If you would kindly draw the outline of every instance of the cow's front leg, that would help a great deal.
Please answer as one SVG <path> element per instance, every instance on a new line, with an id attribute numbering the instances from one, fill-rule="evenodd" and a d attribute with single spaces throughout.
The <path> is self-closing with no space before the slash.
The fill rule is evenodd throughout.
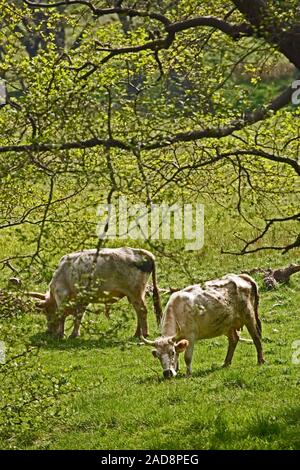
<path id="1" fill-rule="evenodd" d="M 194 343 L 193 344 L 190 340 L 188 347 L 186 349 L 184 354 L 184 358 L 186 366 L 186 376 L 189 377 L 192 375 L 192 359 L 193 355 Z"/>
<path id="2" fill-rule="evenodd" d="M 58 320 L 57 325 L 55 336 L 60 339 L 62 339 L 64 337 L 65 319 L 66 318 L 65 316 L 61 316 Z"/>
<path id="3" fill-rule="evenodd" d="M 104 306 L 104 313 L 106 318 L 109 319 L 110 317 L 110 308 L 111 306 L 107 303 L 105 303 Z"/>
<path id="4" fill-rule="evenodd" d="M 176 366 L 175 369 L 177 373 L 179 370 L 179 353 L 176 353 Z"/>
<path id="5" fill-rule="evenodd" d="M 80 334 L 80 328 L 82 319 L 84 315 L 84 310 L 82 309 L 77 309 L 75 313 L 74 312 L 74 317 L 73 330 L 70 336 L 68 337 L 71 339 L 73 339 L 79 336 Z"/>
<path id="6" fill-rule="evenodd" d="M 134 336 L 138 338 L 140 337 L 142 333 L 141 326 L 139 318 L 137 318 L 137 325 L 136 330 Z"/>
<path id="7" fill-rule="evenodd" d="M 225 360 L 223 364 L 223 367 L 227 367 L 231 364 L 233 356 L 235 350 L 239 340 L 239 336 L 236 331 L 237 330 L 231 330 L 228 334 L 228 347 L 227 354 Z"/>

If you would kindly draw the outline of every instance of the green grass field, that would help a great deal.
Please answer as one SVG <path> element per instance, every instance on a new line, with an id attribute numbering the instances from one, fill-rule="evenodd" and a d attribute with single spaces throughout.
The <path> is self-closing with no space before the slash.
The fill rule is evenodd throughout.
<path id="1" fill-rule="evenodd" d="M 245 2 L 132 2 L 123 12 L 103 16 L 102 3 L 110 7 L 117 2 L 80 2 L 40 5 L 25 7 L 24 2 L 0 2 L 2 36 L 0 40 L 0 93 L 1 176 L 0 223 L 0 449 L 147 449 L 151 450 L 230 449 L 300 449 L 300 273 L 293 275 L 289 284 L 267 291 L 259 275 L 254 276 L 260 287 L 260 316 L 262 323 L 265 365 L 258 367 L 254 344 L 239 343 L 230 368 L 221 368 L 227 349 L 227 337 L 219 337 L 196 344 L 192 377 L 186 378 L 183 356 L 178 377 L 164 381 L 160 362 L 151 355 L 151 349 L 132 336 L 136 327 L 135 313 L 126 298 L 113 306 L 109 321 L 101 305 L 89 307 L 83 322 L 80 339 L 71 340 L 72 319 L 66 319 L 66 337 L 59 341 L 45 334 L 46 320 L 22 290 L 45 292 L 61 255 L 97 246 L 96 225 L 104 220 L 99 209 L 107 202 L 119 206 L 120 196 L 126 196 L 129 205 L 176 205 L 201 203 L 205 205 L 204 249 L 186 252 L 184 240 L 163 241 L 108 240 L 108 246 L 144 247 L 156 254 L 158 286 L 179 288 L 255 268 L 274 268 L 300 262 L 300 251 L 292 248 L 283 256 L 279 247 L 294 245 L 298 235 L 299 175 L 299 114 L 291 95 L 291 85 L 298 76 L 299 63 L 296 52 L 299 16 L 294 7 L 297 2 L 264 2 L 252 19 Z M 159 336 L 151 298 L 147 297 L 150 340 Z M 277 250 L 262 250 L 243 257 L 225 253 L 238 252 L 252 239 L 251 250 L 273 245 Z M 7 280 L 12 276 L 21 277 L 22 287 L 19 291 Z M 165 306 L 169 295 L 163 294 L 162 302 Z M 166 19 L 154 12 L 166 12 Z M 129 211 L 131 221 L 138 215 Z M 171 222 L 171 231 L 180 223 Z M 250 338 L 245 329 L 241 336 Z"/>
<path id="2" fill-rule="evenodd" d="M 257 367 L 254 345 L 239 343 L 231 368 L 226 370 L 219 368 L 226 353 L 226 337 L 198 343 L 194 359 L 194 376 L 188 379 L 184 377 L 184 368 L 182 363 L 182 375 L 170 381 L 162 381 L 160 366 L 146 346 L 127 344 L 134 327 L 133 320 L 119 339 L 119 344 L 109 341 L 92 339 L 87 335 L 76 341 L 51 342 L 46 344 L 41 353 L 43 360 L 51 370 L 62 369 L 68 365 L 76 366 L 76 380 L 82 389 L 69 404 L 70 412 L 50 433 L 41 431 L 34 444 L 33 448 L 68 449 L 259 449 L 300 449 L 300 365 L 292 365 L 292 344 L 299 336 L 299 315 L 300 293 L 295 281 L 290 287 L 282 287 L 279 291 L 262 294 L 261 315 L 264 327 L 264 346 L 267 363 L 261 367 Z M 152 332 L 155 326 L 151 320 Z"/>
<path id="3" fill-rule="evenodd" d="M 111 320 L 106 319 L 101 306 L 91 308 L 84 321 L 81 337 L 75 340 L 53 340 L 45 335 L 46 322 L 43 316 L 32 314 L 21 316 L 17 321 L 24 326 L 26 343 L 40 345 L 39 359 L 45 371 L 55 375 L 71 370 L 72 381 L 77 385 L 75 393 L 58 396 L 63 405 L 63 413 L 49 423 L 45 422 L 32 433 L 30 427 L 15 440 L 0 443 L 0 447 L 35 449 L 290 449 L 300 449 L 300 365 L 292 363 L 293 347 L 293 342 L 300 339 L 300 293 L 299 284 L 300 274 L 295 274 L 288 286 L 281 285 L 273 291 L 264 291 L 260 276 L 255 277 L 261 286 L 260 316 L 263 326 L 263 342 L 266 364 L 260 367 L 256 366 L 256 353 L 254 345 L 243 343 L 238 345 L 231 368 L 221 369 L 227 347 L 227 338 L 221 337 L 197 343 L 195 348 L 192 378 L 186 378 L 183 357 L 180 374 L 174 379 L 164 382 L 159 361 L 151 356 L 151 348 L 139 344 L 132 338 L 135 328 L 134 311 L 125 299 L 113 306 Z M 241 257 L 220 254 L 220 248 L 231 230 L 228 220 L 224 219 L 217 232 L 213 220 L 207 220 L 205 248 L 200 252 L 188 253 L 182 252 L 182 264 L 169 258 L 157 256 L 159 287 L 177 286 L 183 287 L 197 281 L 215 278 L 229 272 L 238 272 L 254 266 L 277 267 L 296 261 L 295 252 L 285 256 L 272 251 Z M 148 298 L 150 334 L 151 339 L 159 334 L 155 321 L 151 299 Z M 46 289 L 47 281 L 37 284 L 33 279 L 29 286 L 41 290 Z M 2 239 L 1 250 L 3 256 L 8 250 L 9 240 Z M 8 272 L 1 271 L 1 285 L 5 284 Z M 72 321 L 68 319 L 66 333 L 70 331 Z M 168 295 L 162 297 L 163 304 L 167 303 Z M 18 248 L 10 246 L 12 252 Z"/>
<path id="4" fill-rule="evenodd" d="M 299 325 L 300 303 L 299 276 L 295 275 L 291 284 L 270 292 L 261 292 L 260 314 L 263 324 L 263 334 L 266 365 L 257 367 L 254 345 L 240 343 L 237 348 L 232 365 L 229 369 L 220 369 L 226 352 L 227 338 L 221 337 L 198 343 L 194 356 L 194 374 L 192 378 L 185 379 L 183 357 L 180 376 L 168 381 L 163 381 L 159 362 L 151 356 L 151 348 L 136 345 L 131 337 L 135 326 L 135 320 L 130 306 L 123 300 L 113 308 L 113 317 L 108 323 L 103 314 L 87 314 L 80 339 L 58 341 L 49 339 L 42 333 L 46 324 L 42 317 L 31 315 L 21 320 L 29 326 L 28 341 L 41 344 L 40 360 L 47 371 L 57 373 L 72 367 L 73 378 L 80 389 L 74 395 L 58 398 L 64 401 L 65 411 L 50 430 L 46 425 L 27 440 L 20 440 L 18 448 L 51 449 L 300 449 L 300 365 L 292 363 L 292 343 L 300 337 Z M 151 337 L 157 332 L 151 304 L 148 300 Z M 122 328 L 116 327 L 116 335 L 113 329 L 122 315 Z"/>

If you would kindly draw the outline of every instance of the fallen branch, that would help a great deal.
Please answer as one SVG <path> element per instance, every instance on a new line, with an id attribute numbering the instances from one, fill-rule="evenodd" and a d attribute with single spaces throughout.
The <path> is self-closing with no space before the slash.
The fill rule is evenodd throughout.
<path id="1" fill-rule="evenodd" d="M 268 268 L 256 268 L 246 271 L 242 272 L 249 274 L 254 274 L 258 273 L 263 274 L 263 279 L 266 289 L 270 290 L 276 287 L 278 283 L 286 284 L 290 282 L 290 277 L 294 274 L 300 271 L 300 264 L 292 264 L 286 267 L 276 269 Z"/>

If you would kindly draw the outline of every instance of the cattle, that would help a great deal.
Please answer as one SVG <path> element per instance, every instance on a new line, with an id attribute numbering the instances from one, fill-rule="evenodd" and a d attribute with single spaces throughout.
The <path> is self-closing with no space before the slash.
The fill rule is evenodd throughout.
<path id="1" fill-rule="evenodd" d="M 261 341 L 261 323 L 258 316 L 259 297 L 257 284 L 250 276 L 243 274 L 239 275 L 229 274 L 220 279 L 206 282 L 203 287 L 199 285 L 193 285 L 172 294 L 168 302 L 163 315 L 161 327 L 162 336 L 153 341 L 142 338 L 145 343 L 154 347 L 152 354 L 161 361 L 164 378 L 175 377 L 179 366 L 179 354 L 183 351 L 188 376 L 192 374 L 192 360 L 194 344 L 197 340 L 207 339 L 224 335 L 228 336 L 228 351 L 223 366 L 230 366 L 239 338 L 239 330 L 246 326 L 252 338 L 257 351 L 258 364 L 264 363 Z"/>
<path id="2" fill-rule="evenodd" d="M 63 337 L 65 320 L 68 315 L 74 315 L 74 327 L 70 337 L 75 339 L 79 334 L 81 321 L 88 303 L 104 303 L 107 311 L 109 306 L 125 296 L 135 309 L 137 320 L 136 336 L 148 336 L 147 317 L 147 310 L 145 302 L 145 294 L 147 282 L 150 274 L 152 272 L 153 288 L 153 302 L 158 324 L 162 315 L 158 286 L 157 288 L 155 257 L 151 252 L 141 249 L 123 247 L 121 248 L 105 248 L 100 250 L 92 249 L 69 254 L 62 257 L 49 285 L 47 293 L 29 292 L 29 295 L 41 300 L 35 304 L 43 311 L 47 317 L 48 331 L 58 337 Z"/>

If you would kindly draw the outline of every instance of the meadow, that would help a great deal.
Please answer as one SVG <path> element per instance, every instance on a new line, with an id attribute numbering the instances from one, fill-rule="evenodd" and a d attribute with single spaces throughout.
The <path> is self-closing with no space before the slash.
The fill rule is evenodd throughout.
<path id="1" fill-rule="evenodd" d="M 159 361 L 152 357 L 151 350 L 132 337 L 135 327 L 135 317 L 131 306 L 124 299 L 113 306 L 111 320 L 105 318 L 102 305 L 90 308 L 85 318 L 80 338 L 57 340 L 49 338 L 44 332 L 46 324 L 44 317 L 33 313 L 22 316 L 16 321 L 25 328 L 24 342 L 31 345 L 39 345 L 39 360 L 46 374 L 71 373 L 74 392 L 56 396 L 63 409 L 49 424 L 45 420 L 34 432 L 29 427 L 16 439 L 2 441 L 1 447 L 35 449 L 300 449 L 300 364 L 293 363 L 293 342 L 300 339 L 300 304 L 299 273 L 292 277 L 289 285 L 281 285 L 271 291 L 266 291 L 259 276 L 255 277 L 260 285 L 260 315 L 263 326 L 263 342 L 266 364 L 260 367 L 256 366 L 256 353 L 253 345 L 244 343 L 238 345 L 231 368 L 221 369 L 227 346 L 227 338 L 221 337 L 197 343 L 194 356 L 194 372 L 192 378 L 186 378 L 183 357 L 180 374 L 173 380 L 163 380 Z M 206 244 L 202 252 L 183 253 L 184 266 L 180 266 L 169 258 L 157 256 L 159 287 L 177 286 L 183 287 L 194 281 L 214 278 L 229 272 L 238 272 L 254 266 L 280 266 L 296 260 L 294 255 L 281 256 L 273 252 L 263 252 L 241 257 L 220 254 L 220 239 L 228 237 L 230 226 L 225 217 L 216 234 L 212 220 L 207 220 Z M 159 333 L 155 320 L 151 299 L 147 298 L 151 340 Z M 169 295 L 163 293 L 162 300 L 166 304 Z M 66 334 L 70 331 L 71 323 L 68 319 Z M 2 284 L 5 277 L 2 270 Z"/>
<path id="2" fill-rule="evenodd" d="M 110 320 L 105 318 L 103 305 L 88 306 L 80 338 L 68 340 L 72 325 L 68 318 L 65 338 L 58 340 L 45 334 L 46 320 L 25 293 L 31 291 L 45 292 L 60 258 L 65 254 L 98 246 L 96 228 L 100 220 L 99 205 L 117 204 L 124 195 L 133 210 L 129 218 L 136 221 L 137 202 L 146 206 L 202 203 L 205 207 L 204 246 L 201 250 L 185 251 L 185 240 L 105 240 L 107 247 L 127 246 L 147 248 L 156 255 L 158 284 L 161 289 L 178 288 L 257 268 L 276 268 L 299 262 L 299 196 L 300 108 L 295 102 L 300 64 L 298 1 L 166 1 L 111 2 L 106 0 L 46 2 L 0 0 L 0 351 L 0 449 L 300 449 L 300 288 L 300 273 L 293 275 L 289 283 L 267 291 L 259 274 L 253 275 L 260 286 L 260 316 L 263 328 L 264 366 L 257 367 L 255 346 L 244 343 L 238 344 L 231 368 L 221 369 L 227 348 L 227 338 L 219 337 L 196 344 L 192 378 L 186 378 L 183 363 L 176 379 L 163 380 L 161 367 L 148 348 L 133 337 L 136 323 L 134 311 L 125 299 L 113 305 Z M 160 334 L 154 318 L 152 299 L 147 297 L 150 340 Z M 169 294 L 163 293 L 162 302 L 165 306 Z"/>

